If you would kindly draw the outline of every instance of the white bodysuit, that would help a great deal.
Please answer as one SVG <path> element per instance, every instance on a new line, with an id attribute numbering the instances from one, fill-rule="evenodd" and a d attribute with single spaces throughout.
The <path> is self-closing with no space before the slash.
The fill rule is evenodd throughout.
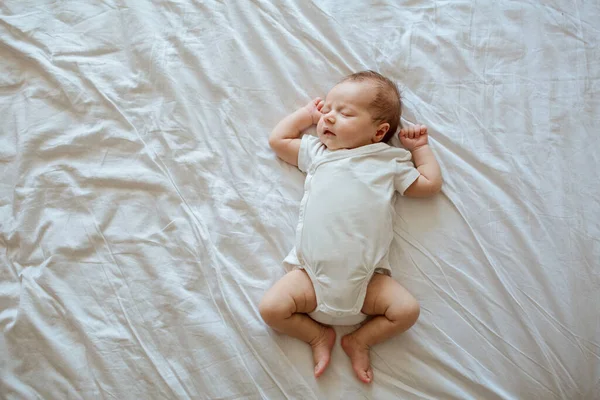
<path id="1" fill-rule="evenodd" d="M 418 178 L 419 173 L 412 163 L 410 151 L 378 143 L 351 149 L 329 151 L 315 136 L 303 135 L 298 157 L 298 168 L 307 174 L 296 233 L 296 245 L 283 262 L 287 267 L 305 269 L 313 284 L 318 307 L 309 315 L 319 322 L 331 325 L 352 325 L 362 322 L 366 317 L 361 311 L 370 279 L 377 270 L 389 274 L 388 252 L 393 236 L 394 200 L 396 192 L 402 193 Z"/>

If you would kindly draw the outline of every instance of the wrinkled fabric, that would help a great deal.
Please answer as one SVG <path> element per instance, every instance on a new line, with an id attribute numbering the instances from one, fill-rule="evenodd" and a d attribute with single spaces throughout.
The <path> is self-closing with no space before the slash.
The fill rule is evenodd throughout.
<path id="1" fill-rule="evenodd" d="M 600 124 L 600 7 L 597 1 L 508 2 L 389 0 L 365 2 L 129 0 L 95 2 L 3 0 L 0 4 L 0 389 L 5 398 L 229 398 L 266 399 L 367 398 L 554 399 L 595 398 L 600 392 L 600 204 L 598 128 Z M 421 302 L 421 317 L 413 329 L 371 349 L 375 382 L 367 387 L 357 381 L 338 340 L 348 329 L 340 328 L 328 372 L 315 381 L 309 346 L 271 331 L 261 320 L 256 306 L 263 294 L 284 272 L 280 262 L 293 245 L 304 174 L 277 159 L 266 143 L 269 132 L 281 118 L 327 90 L 345 75 L 364 69 L 376 69 L 401 85 L 405 119 L 430 126 L 431 144 L 444 173 L 443 194 L 427 200 L 398 198 L 394 241 L 389 255 L 393 275 Z"/>

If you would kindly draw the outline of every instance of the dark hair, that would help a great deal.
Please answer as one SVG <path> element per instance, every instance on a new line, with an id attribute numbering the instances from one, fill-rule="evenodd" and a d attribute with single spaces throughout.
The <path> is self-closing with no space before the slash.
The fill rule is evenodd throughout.
<path id="1" fill-rule="evenodd" d="M 387 122 L 391 126 L 381 142 L 387 143 L 395 134 L 400 121 L 402 103 L 400 93 L 396 84 L 384 76 L 372 70 L 367 70 L 352 74 L 342 79 L 341 83 L 347 81 L 355 81 L 359 82 L 366 81 L 370 81 L 375 84 L 377 91 L 376 95 L 370 106 L 374 121 L 381 123 Z"/>

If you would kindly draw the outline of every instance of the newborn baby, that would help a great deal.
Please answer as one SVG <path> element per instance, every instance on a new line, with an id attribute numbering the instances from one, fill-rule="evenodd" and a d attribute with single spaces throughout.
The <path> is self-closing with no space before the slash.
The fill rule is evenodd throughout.
<path id="1" fill-rule="evenodd" d="M 319 377 L 327 368 L 336 333 L 330 325 L 350 325 L 361 324 L 360 328 L 342 338 L 341 345 L 351 360 L 353 369 L 361 381 L 369 383 L 374 379 L 369 357 L 370 347 L 408 329 L 417 321 L 420 310 L 416 299 L 391 276 L 388 253 L 393 236 L 394 202 L 396 192 L 411 197 L 427 197 L 439 192 L 442 182 L 440 168 L 428 144 L 427 128 L 419 124 L 400 131 L 400 140 L 405 149 L 393 147 L 386 144 L 396 132 L 400 120 L 401 102 L 397 86 L 387 78 L 373 71 L 364 71 L 346 77 L 330 91 L 324 101 L 317 98 L 279 122 L 269 137 L 269 143 L 278 156 L 307 174 L 296 233 L 295 246 L 283 262 L 291 270 L 264 295 L 259 307 L 262 318 L 273 329 L 309 343 L 313 352 L 315 377 Z M 317 123 L 317 137 L 305 135 L 300 138 L 301 132 Z"/>

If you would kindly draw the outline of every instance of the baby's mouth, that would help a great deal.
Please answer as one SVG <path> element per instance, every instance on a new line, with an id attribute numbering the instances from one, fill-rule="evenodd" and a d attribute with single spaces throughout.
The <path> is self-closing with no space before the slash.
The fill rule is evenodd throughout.
<path id="1" fill-rule="evenodd" d="M 335 134 L 330 130 L 326 128 L 325 130 L 324 128 L 323 134 L 327 136 L 328 135 L 335 136 Z"/>

